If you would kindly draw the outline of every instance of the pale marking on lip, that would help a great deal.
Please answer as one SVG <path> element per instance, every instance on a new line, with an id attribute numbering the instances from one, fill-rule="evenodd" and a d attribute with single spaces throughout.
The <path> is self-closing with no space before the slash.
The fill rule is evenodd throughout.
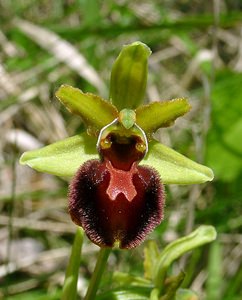
<path id="1" fill-rule="evenodd" d="M 114 201 L 121 192 L 129 202 L 131 202 L 137 194 L 137 192 L 132 180 L 134 174 L 138 172 L 137 168 L 135 163 L 134 163 L 129 171 L 120 170 L 113 167 L 110 161 L 107 161 L 106 164 L 108 171 L 109 169 L 110 175 L 110 180 L 109 185 L 106 192 L 108 195 L 110 199 Z"/>

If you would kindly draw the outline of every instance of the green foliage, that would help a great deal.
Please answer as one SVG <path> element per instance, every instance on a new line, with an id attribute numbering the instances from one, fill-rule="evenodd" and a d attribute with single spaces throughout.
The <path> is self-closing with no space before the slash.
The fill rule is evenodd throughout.
<path id="1" fill-rule="evenodd" d="M 241 117 L 242 113 L 242 87 L 241 83 L 242 79 L 242 74 L 236 73 L 229 71 L 225 71 L 218 73 L 217 78 L 212 91 L 211 122 L 211 127 L 208 133 L 207 142 L 208 143 L 206 158 L 208 163 L 213 169 L 217 178 L 227 182 L 232 182 L 242 174 L 242 146 L 240 142 L 242 129 L 242 121 Z"/>
<path id="2" fill-rule="evenodd" d="M 200 227 L 187 236 L 179 239 L 173 242 L 167 246 L 165 248 L 160 255 L 156 265 L 155 272 L 155 278 L 154 276 L 156 286 L 160 287 L 160 283 L 164 277 L 169 267 L 173 262 L 176 259 L 187 252 L 212 241 L 216 239 L 216 230 L 211 226 L 205 226 L 200 226 Z"/>
<path id="3" fill-rule="evenodd" d="M 23 293 L 19 295 L 13 296 L 8 297 L 8 300 L 34 300 L 32 299 L 39 300 L 46 300 L 46 290 L 41 290 L 43 291 L 32 291 L 27 293 Z M 48 293 L 48 300 L 58 300 L 60 299 L 61 291 L 60 289 L 59 291 Z"/>

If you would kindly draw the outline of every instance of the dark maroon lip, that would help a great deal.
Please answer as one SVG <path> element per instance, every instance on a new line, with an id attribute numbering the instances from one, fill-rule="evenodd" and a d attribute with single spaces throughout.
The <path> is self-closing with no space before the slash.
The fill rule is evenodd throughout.
<path id="1" fill-rule="evenodd" d="M 121 137 L 111 132 L 105 138 L 105 147 L 100 147 L 100 152 L 101 160 L 89 160 L 81 166 L 71 182 L 69 189 L 69 210 L 72 220 L 78 225 L 83 227 L 90 240 L 101 247 L 113 247 L 117 244 L 120 248 L 127 249 L 138 246 L 145 239 L 146 235 L 159 225 L 163 218 L 164 196 L 164 189 L 157 171 L 147 166 L 139 166 L 138 163 L 144 157 L 145 152 L 142 147 L 137 147 L 138 143 L 143 143 L 142 139 L 138 136 Z"/>
<path id="2" fill-rule="evenodd" d="M 96 244 L 103 247 L 112 247 L 118 243 L 120 248 L 132 248 L 137 246 L 145 239 L 146 235 L 162 222 L 163 214 L 164 198 L 163 187 L 156 171 L 149 167 L 142 166 L 135 166 L 130 172 L 120 171 L 127 175 L 125 184 L 129 181 L 127 186 L 123 189 L 122 183 L 120 183 L 120 177 L 115 174 L 121 170 L 113 171 L 113 167 L 107 167 L 106 163 L 98 160 L 90 160 L 80 167 L 70 186 L 69 195 L 69 211 L 73 221 L 78 225 L 83 227 L 88 237 Z"/>

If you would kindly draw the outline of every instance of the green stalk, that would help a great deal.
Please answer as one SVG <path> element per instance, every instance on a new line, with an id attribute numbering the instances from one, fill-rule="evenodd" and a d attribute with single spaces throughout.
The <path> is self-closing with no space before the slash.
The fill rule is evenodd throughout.
<path id="1" fill-rule="evenodd" d="M 109 255 L 111 251 L 111 249 L 107 248 L 100 248 L 96 264 L 92 277 L 90 281 L 86 295 L 84 299 L 85 300 L 94 300 L 100 283 L 101 278 L 106 266 Z"/>
<path id="2" fill-rule="evenodd" d="M 77 294 L 77 283 L 78 279 L 79 271 L 81 256 L 81 252 L 83 241 L 83 229 L 80 227 L 78 227 L 76 233 L 74 241 L 72 248 L 71 254 L 67 268 L 63 288 L 61 300 L 76 300 Z"/>

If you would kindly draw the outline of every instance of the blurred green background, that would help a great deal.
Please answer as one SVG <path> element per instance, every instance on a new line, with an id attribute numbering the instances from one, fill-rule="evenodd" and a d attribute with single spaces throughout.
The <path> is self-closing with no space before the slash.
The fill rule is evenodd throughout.
<path id="1" fill-rule="evenodd" d="M 148 238 L 157 240 L 161 248 L 169 242 L 190 232 L 200 224 L 210 224 L 216 227 L 218 234 L 217 242 L 202 248 L 183 258 L 174 265 L 172 274 L 184 269 L 187 274 L 184 284 L 199 293 L 201 299 L 216 300 L 241 300 L 242 270 L 241 266 L 242 248 L 242 183 L 242 0 L 182 1 L 134 1 L 120 0 L 114 1 L 72 0 L 46 1 L 24 0 L 20 1 L 0 0 L 0 224 L 0 299 L 59 299 L 66 266 L 75 230 L 67 212 L 67 194 L 68 180 L 39 173 L 18 164 L 19 156 L 25 151 L 37 148 L 80 132 L 84 128 L 81 120 L 67 112 L 54 97 L 54 93 L 61 84 L 66 83 L 108 98 L 109 79 L 112 64 L 124 44 L 139 40 L 147 44 L 153 53 L 149 61 L 149 74 L 146 101 L 163 100 L 187 96 L 192 106 L 192 111 L 170 128 L 161 130 L 155 135 L 162 142 L 189 157 L 212 168 L 216 176 L 212 183 L 190 186 L 166 186 L 167 194 L 165 220 Z M 102 289 L 110 288 L 112 271 L 117 270 L 137 275 L 143 272 L 143 245 L 133 251 L 114 251 L 109 262 L 109 270 L 103 280 Z M 86 239 L 80 271 L 79 292 L 83 296 L 92 272 L 98 248 Z"/>

